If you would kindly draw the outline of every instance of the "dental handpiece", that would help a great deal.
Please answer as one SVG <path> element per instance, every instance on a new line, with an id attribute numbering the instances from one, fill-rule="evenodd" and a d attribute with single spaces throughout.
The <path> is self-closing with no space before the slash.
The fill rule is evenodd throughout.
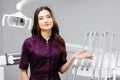
<path id="1" fill-rule="evenodd" d="M 91 37 L 91 33 L 90 32 L 88 33 L 87 34 L 84 41 L 83 46 L 83 50 L 85 47 L 85 43 L 87 46 L 87 40 L 89 44 L 89 40 L 90 38 L 88 37 Z M 86 67 L 86 60 L 84 59 L 82 60 L 81 61 L 81 70 L 85 69 L 84 68 L 85 65 Z"/>
<path id="2" fill-rule="evenodd" d="M 105 43 L 106 35 L 104 31 L 101 35 L 102 37 L 101 50 L 103 50 L 99 52 L 101 53 L 100 65 L 98 69 L 98 80 L 101 80 L 102 68 L 104 56 L 104 54 L 102 54 L 106 51 L 104 51 Z"/>
<path id="3" fill-rule="evenodd" d="M 75 80 L 78 69 L 79 66 L 82 61 L 80 63 L 80 59 L 79 61 L 78 59 L 77 64 L 74 70 L 75 70 L 73 77 L 73 80 Z M 85 36 L 82 47 L 83 50 L 84 48 L 86 43 L 89 35 L 89 34 L 88 32 Z"/>
<path id="4" fill-rule="evenodd" d="M 97 46 L 98 45 L 98 47 L 96 47 L 95 51 L 94 52 L 96 55 L 95 61 L 93 65 L 94 65 L 93 70 L 91 76 L 91 80 L 94 80 L 95 75 L 95 71 L 98 65 L 100 59 L 99 54 L 100 54 L 100 50 L 102 42 L 102 36 L 101 35 L 97 33 L 97 39 L 98 37 L 97 43 L 99 43 L 95 45 Z"/>
<path id="5" fill-rule="evenodd" d="M 115 35 L 113 33 L 111 36 L 109 49 L 108 56 L 108 60 L 106 73 L 105 76 L 106 74 L 105 79 L 106 80 L 108 80 L 109 79 L 108 75 L 110 70 L 109 67 L 111 63 L 110 61 L 111 51 L 112 51 L 113 39 Z"/>
<path id="6" fill-rule="evenodd" d="M 94 58 L 91 62 L 91 64 L 90 62 L 86 69 L 88 70 L 91 68 L 89 67 L 93 67 L 91 69 L 92 69 L 91 76 L 91 80 L 93 80 L 95 76 L 95 72 L 97 64 L 96 66 L 97 63 L 98 65 L 98 61 L 96 61 L 100 59 L 96 58 L 96 55 L 98 52 L 99 39 L 98 37 L 99 37 L 98 33 L 96 33 L 95 41 L 94 42 L 93 49 L 91 53 L 91 55 L 94 55 Z"/>
<path id="7" fill-rule="evenodd" d="M 93 74 L 94 72 L 94 65 L 95 65 L 97 61 L 95 59 L 95 55 L 98 53 L 98 49 L 99 41 L 100 40 L 98 32 L 96 32 L 94 39 L 94 41 L 92 43 L 92 48 L 90 54 L 91 55 L 93 55 L 94 56 L 94 60 L 91 60 L 93 61 L 89 64 L 88 65 L 86 69 L 89 70 L 90 66 L 92 66 L 93 63 Z M 92 74 L 91 76 L 93 76 Z"/>
<path id="8" fill-rule="evenodd" d="M 92 55 L 93 54 L 92 51 L 94 52 L 94 47 L 96 46 L 92 46 L 92 42 L 94 45 L 93 41 L 94 41 L 96 37 L 96 33 L 98 32 L 92 32 L 91 38 L 89 42 L 88 49 L 88 54 L 86 55 Z M 86 59 L 86 71 L 88 71 L 90 66 L 91 66 L 91 60 Z"/>
<path id="9" fill-rule="evenodd" d="M 100 48 L 104 50 L 103 51 L 102 53 L 100 65 L 99 72 L 98 80 L 101 80 L 102 70 L 104 57 L 105 55 L 105 48 L 106 44 L 105 46 L 106 36 L 110 33 L 106 31 L 103 33 L 103 39 L 102 48 Z"/>

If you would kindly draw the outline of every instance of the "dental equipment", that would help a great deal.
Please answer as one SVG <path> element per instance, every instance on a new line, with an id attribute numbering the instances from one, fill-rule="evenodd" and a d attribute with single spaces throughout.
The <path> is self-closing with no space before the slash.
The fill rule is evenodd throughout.
<path id="1" fill-rule="evenodd" d="M 101 45 L 102 43 L 102 39 L 103 35 L 102 37 L 100 33 L 97 33 L 97 35 L 98 41 L 97 39 L 98 43 L 98 48 L 97 46 L 95 51 L 96 53 L 94 57 L 95 57 L 94 60 L 93 66 L 93 70 L 91 76 L 91 80 L 94 80 L 95 75 L 96 71 L 96 69 L 98 65 L 100 59 L 99 55 L 100 56 Z M 97 56 L 98 56 L 98 57 L 97 58 Z"/>
<path id="2" fill-rule="evenodd" d="M 92 55 L 90 54 L 94 55 L 93 61 L 91 61 L 90 66 L 87 62 L 88 61 L 75 59 L 75 61 L 73 63 L 72 70 L 73 76 L 73 80 L 77 79 L 76 77 L 80 75 L 81 76 L 90 77 L 91 80 L 95 80 L 93 79 L 97 78 L 97 80 L 101 80 L 105 79 L 106 75 L 106 71 L 107 72 L 109 73 L 107 79 L 111 79 L 112 77 L 112 75 L 110 74 L 113 74 L 113 78 L 116 78 L 116 73 L 117 75 L 120 70 L 120 67 L 118 71 L 114 68 L 115 59 L 115 55 L 114 53 L 110 54 L 108 53 L 111 53 L 111 51 L 110 51 L 112 47 L 113 42 L 112 37 L 110 32 L 106 31 L 103 32 L 93 32 L 92 35 L 90 31 L 89 34 L 90 35 L 85 35 L 84 41 L 83 42 L 84 44 L 80 46 L 81 47 L 77 50 L 82 49 L 88 49 L 88 51 L 90 52 L 85 54 L 88 55 L 88 54 Z M 75 51 L 69 50 L 72 52 L 76 52 L 75 49 L 76 49 L 75 47 L 77 47 L 79 46 L 74 44 L 74 47 L 73 46 L 71 48 Z M 112 57 L 108 59 L 108 54 Z M 115 72 L 111 73 L 111 69 L 114 69 L 112 70 Z M 88 69 L 88 71 L 84 68 L 88 68 L 87 67 L 88 66 L 89 66 Z M 89 48 L 88 48 L 88 44 L 91 47 Z M 93 36 L 93 33 L 97 35 Z M 83 70 L 81 70 L 82 68 L 80 67 L 83 67 Z M 110 61 L 110 64 L 107 62 Z M 88 64 L 86 66 L 86 62 Z M 107 68 L 107 66 L 108 66 L 110 67 Z M 91 42 L 93 43 L 88 43 Z M 120 63 L 119 64 L 120 66 Z M 107 70 L 108 69 L 108 72 Z"/>
<path id="3" fill-rule="evenodd" d="M 17 5 L 16 3 L 16 8 L 18 11 L 22 11 L 23 6 L 35 0 L 21 0 Z"/>
<path id="4" fill-rule="evenodd" d="M 76 61 L 74 72 L 73 79 L 74 80 L 76 79 L 76 75 L 78 70 L 78 68 L 80 64 L 81 63 L 82 63 L 82 61 L 80 62 L 79 58 L 78 60 L 77 58 Z M 83 44 L 81 49 L 84 49 L 85 48 L 85 44 L 87 41 L 89 34 L 90 33 L 87 33 L 84 39 Z"/>
<path id="5" fill-rule="evenodd" d="M 19 64 L 20 57 L 20 53 L 7 53 L 6 55 L 7 65 L 12 65 Z"/>
<path id="6" fill-rule="evenodd" d="M 19 63 L 20 57 L 20 53 L 7 53 L 4 55 L 0 55 L 0 66 L 9 65 L 14 65 Z"/>
<path id="7" fill-rule="evenodd" d="M 0 80 L 4 80 L 4 66 L 6 66 L 15 65 L 19 63 L 20 57 L 20 53 L 7 53 L 4 55 L 0 55 Z"/>
<path id="8" fill-rule="evenodd" d="M 111 53 L 112 49 L 113 41 L 115 35 L 113 33 L 111 36 L 110 43 L 109 50 L 108 54 L 109 52 L 108 57 L 107 68 L 106 73 L 105 80 L 109 80 L 110 77 L 108 75 L 110 70 L 109 67 L 110 63 L 111 64 L 110 60 L 111 62 L 110 58 L 111 60 Z"/>
<path id="9" fill-rule="evenodd" d="M 88 52 L 86 54 L 88 55 L 92 55 L 90 52 L 93 47 L 90 45 L 92 44 L 94 39 L 96 35 L 96 32 L 90 32 L 90 34 L 88 42 Z M 87 59 L 85 59 L 82 66 L 81 70 L 83 70 L 85 67 L 87 72 L 89 67 L 90 67 L 91 63 L 91 61 Z"/>
<path id="10" fill-rule="evenodd" d="M 98 68 L 98 80 L 101 80 L 102 70 L 102 68 L 104 56 L 105 50 L 104 52 L 105 42 L 106 36 L 106 32 L 104 32 L 101 34 L 102 38 L 101 49 L 100 54 L 101 52 L 101 58 L 99 66 L 100 65 Z"/>
<path id="11" fill-rule="evenodd" d="M 88 47 L 88 55 L 93 55 L 96 46 L 96 41 L 95 38 L 96 38 L 97 32 L 93 32 L 93 34 L 92 35 L 94 36 L 92 38 Z M 88 71 L 92 63 L 92 62 L 91 60 L 88 60 L 88 59 L 86 60 L 87 61 L 87 65 L 86 65 L 86 71 Z M 95 41 L 94 40 L 95 40 Z"/>
<path id="12" fill-rule="evenodd" d="M 87 46 L 87 49 L 89 49 L 90 42 L 93 35 L 93 32 L 90 32 L 88 38 L 88 42 L 86 46 Z M 83 70 L 87 64 L 86 61 L 88 60 L 84 60 L 82 61 L 81 70 Z M 88 54 L 88 53 L 89 52 L 85 53 Z"/>
<path id="13" fill-rule="evenodd" d="M 9 14 L 4 14 L 3 17 L 2 22 L 2 26 L 5 26 L 5 21 L 6 23 L 5 19 L 7 19 L 7 24 L 11 27 L 19 28 L 23 28 L 26 27 L 27 24 L 29 24 L 28 30 L 32 29 L 31 28 L 32 20 L 31 19 L 26 17 L 22 12 L 15 12 L 17 13 Z"/>
<path id="14" fill-rule="evenodd" d="M 11 27 L 19 28 L 23 28 L 27 26 L 27 23 L 29 27 L 28 28 L 29 31 L 31 28 L 32 21 L 31 18 L 26 17 L 21 11 L 22 11 L 22 7 L 28 3 L 33 1 L 35 0 L 21 0 L 17 5 L 16 3 L 16 8 L 18 11 L 18 12 L 10 14 L 4 14 L 2 20 L 2 26 L 6 26 L 5 25 L 6 20 L 5 22 L 6 18 L 7 18 L 7 24 Z"/>
<path id="15" fill-rule="evenodd" d="M 115 67 L 113 69 L 113 80 L 116 80 L 116 76 L 119 74 L 120 77 L 120 62 L 119 64 L 120 60 L 120 52 L 116 52 L 115 61 Z"/>

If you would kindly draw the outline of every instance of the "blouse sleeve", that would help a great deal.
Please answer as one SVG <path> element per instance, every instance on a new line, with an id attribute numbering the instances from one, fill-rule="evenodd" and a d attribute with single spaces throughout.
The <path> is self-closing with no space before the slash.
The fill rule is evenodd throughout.
<path id="1" fill-rule="evenodd" d="M 67 52 L 66 54 L 61 52 L 60 61 L 59 67 L 63 67 L 61 66 L 64 65 L 67 61 Z M 66 51 L 66 47 L 64 43 L 64 48 Z M 63 57 L 64 57 L 64 58 L 63 59 Z"/>
<path id="2" fill-rule="evenodd" d="M 19 66 L 20 69 L 28 69 L 29 63 L 29 51 L 30 51 L 29 47 L 30 49 L 29 45 L 28 40 L 25 40 L 22 46 L 21 56 Z"/>

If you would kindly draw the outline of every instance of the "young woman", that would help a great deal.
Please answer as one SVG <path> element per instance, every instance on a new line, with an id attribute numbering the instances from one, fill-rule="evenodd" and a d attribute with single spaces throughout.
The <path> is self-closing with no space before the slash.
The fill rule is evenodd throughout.
<path id="1" fill-rule="evenodd" d="M 75 58 L 84 59 L 92 59 L 92 56 L 87 56 L 83 54 L 87 50 L 82 50 L 73 54 L 69 60 L 66 59 L 67 55 L 65 44 L 65 43 L 62 37 L 60 36 L 59 31 L 59 27 L 56 21 L 50 8 L 46 6 L 42 6 L 44 7 L 38 7 L 40 8 L 36 9 L 34 16 L 34 21 L 32 31 L 31 29 L 32 36 L 26 39 L 23 44 L 22 48 L 22 52 L 19 66 L 22 78 L 22 80 L 60 80 L 59 74 L 58 74 L 59 72 L 62 73 L 66 72 L 74 60 Z M 27 71 L 29 65 L 30 67 L 30 79 L 28 76 Z"/>

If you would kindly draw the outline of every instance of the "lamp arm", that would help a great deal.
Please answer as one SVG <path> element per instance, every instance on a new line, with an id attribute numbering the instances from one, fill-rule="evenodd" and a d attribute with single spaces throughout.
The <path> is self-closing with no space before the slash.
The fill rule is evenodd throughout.
<path id="1" fill-rule="evenodd" d="M 21 11 L 23 6 L 29 3 L 30 2 L 35 1 L 33 0 L 21 0 L 20 2 L 16 4 L 16 9 L 19 11 Z"/>

